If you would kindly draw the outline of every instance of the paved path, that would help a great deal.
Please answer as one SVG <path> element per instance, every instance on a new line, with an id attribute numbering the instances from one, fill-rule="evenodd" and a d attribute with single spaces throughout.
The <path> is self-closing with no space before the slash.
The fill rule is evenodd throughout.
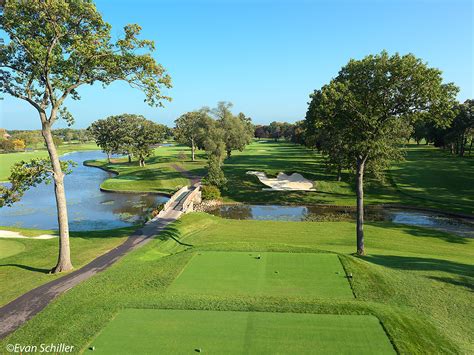
<path id="1" fill-rule="evenodd" d="M 201 181 L 201 177 L 193 175 L 192 175 L 190 171 L 176 164 L 172 164 L 171 166 L 177 171 L 181 173 L 187 178 L 190 180 L 191 180 L 191 185 L 195 185 L 197 183 Z"/>
<path id="2" fill-rule="evenodd" d="M 123 256 L 136 248 L 145 244 L 155 235 L 162 231 L 167 225 L 180 217 L 182 212 L 170 207 L 161 218 L 150 222 L 145 225 L 141 229 L 136 231 L 121 245 L 100 256 L 85 266 L 64 276 L 40 286 L 26 293 L 4 306 L 0 308 L 0 340 L 14 331 L 31 318 L 46 307 L 50 302 L 79 283 L 104 270 L 120 259 Z"/>

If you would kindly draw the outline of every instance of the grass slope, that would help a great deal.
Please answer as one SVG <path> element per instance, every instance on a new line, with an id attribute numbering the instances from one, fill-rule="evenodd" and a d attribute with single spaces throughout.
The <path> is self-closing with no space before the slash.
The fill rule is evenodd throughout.
<path id="1" fill-rule="evenodd" d="M 180 275 L 169 288 L 169 292 L 220 295 L 252 295 L 289 296 L 306 295 L 315 297 L 354 298 L 351 289 L 337 255 L 322 253 L 317 254 L 307 253 L 254 253 L 232 252 L 203 252 L 194 254 L 193 258 Z"/>
<path id="2" fill-rule="evenodd" d="M 26 292 L 40 285 L 62 276 L 49 274 L 49 270 L 54 266 L 57 260 L 58 246 L 58 238 L 44 240 L 30 239 L 0 239 L 0 307 Z M 73 265 L 77 269 L 86 264 L 95 258 L 122 243 L 125 239 L 136 227 L 128 227 L 120 229 L 88 232 L 70 232 L 70 239 Z M 11 230 L 20 232 L 24 235 L 31 236 L 43 234 L 56 234 L 52 231 L 36 230 L 6 227 L 0 227 L 3 230 Z"/>
<path id="3" fill-rule="evenodd" d="M 143 168 L 138 165 L 138 162 L 129 163 L 127 158 L 115 159 L 110 163 L 104 160 L 96 161 L 88 161 L 86 165 L 98 167 L 118 174 L 118 176 L 106 180 L 100 185 L 103 190 L 130 192 L 150 192 L 171 194 L 181 187 L 190 184 L 190 180 L 184 175 L 176 169 L 176 165 L 189 172 L 194 176 L 200 176 L 204 175 L 205 171 L 204 167 L 205 161 L 201 155 L 196 162 L 189 161 L 181 156 L 189 155 L 190 148 L 182 146 L 162 146 L 154 150 L 154 156 L 147 160 L 147 166 Z"/>
<path id="4" fill-rule="evenodd" d="M 408 226 L 396 226 L 386 223 L 369 223 L 366 228 L 366 241 L 369 255 L 363 258 L 350 255 L 355 249 L 354 224 L 346 222 L 283 222 L 226 220 L 200 213 L 193 213 L 185 216 L 163 233 L 141 248 L 129 254 L 105 271 L 82 283 L 57 299 L 42 312 L 17 331 L 0 342 L 0 346 L 10 343 L 40 344 L 61 341 L 83 350 L 122 309 L 129 308 L 298 313 L 349 315 L 373 315 L 381 321 L 397 351 L 401 353 L 472 353 L 474 338 L 472 282 L 474 271 L 472 257 L 474 240 Z M 306 253 L 328 251 L 338 253 L 344 269 L 355 276 L 350 280 L 356 299 L 315 298 L 310 295 L 236 295 L 180 294 L 168 292 L 168 288 L 184 269 L 195 253 L 205 251 L 292 252 Z"/>
<path id="5" fill-rule="evenodd" d="M 29 160 L 37 158 L 44 158 L 48 157 L 47 149 L 37 150 L 24 152 L 20 152 L 0 154 L 0 181 L 7 181 L 10 174 L 10 169 L 12 165 L 19 161 L 24 160 Z M 85 144 L 64 144 L 58 147 L 58 153 L 62 155 L 63 154 L 75 151 L 92 150 L 96 150 L 100 148 L 94 143 L 87 143 Z"/>
<path id="6" fill-rule="evenodd" d="M 92 344 L 97 354 L 113 354 L 152 353 L 157 351 L 168 354 L 181 354 L 194 352 L 198 349 L 205 353 L 226 354 L 241 354 L 245 353 L 258 354 L 363 354 L 395 354 L 394 350 L 377 319 L 372 316 L 358 316 L 301 314 L 254 312 L 187 311 L 177 310 L 159 310 L 125 309 L 115 318 Z"/>

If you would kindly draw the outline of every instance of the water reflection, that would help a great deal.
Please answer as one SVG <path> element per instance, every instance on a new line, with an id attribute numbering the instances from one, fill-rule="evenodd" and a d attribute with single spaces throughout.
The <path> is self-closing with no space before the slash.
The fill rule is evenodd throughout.
<path id="1" fill-rule="evenodd" d="M 334 221 L 355 220 L 355 210 L 351 208 L 327 206 L 292 206 L 270 205 L 224 205 L 209 210 L 208 213 L 225 218 L 234 219 L 270 220 L 287 221 Z M 464 237 L 474 238 L 474 221 L 450 217 L 445 215 L 428 212 L 423 212 L 412 210 L 405 210 L 374 208 L 366 210 L 365 217 L 367 221 L 390 221 L 394 223 L 425 227 L 458 235 Z"/>
<path id="2" fill-rule="evenodd" d="M 132 194 L 101 192 L 99 188 L 101 182 L 114 175 L 100 169 L 83 166 L 83 162 L 87 160 L 104 159 L 105 155 L 99 151 L 86 151 L 84 152 L 76 152 L 65 155 L 62 159 L 75 161 L 78 165 L 73 169 L 73 173 L 65 177 L 65 182 L 68 206 L 68 212 L 71 230 L 75 231 L 88 230 L 102 230 L 129 226 L 137 222 L 147 214 L 150 208 L 159 203 L 164 202 L 169 198 L 162 196 L 147 194 Z M 42 184 L 24 193 L 24 197 L 12 207 L 6 207 L 0 208 L 0 225 L 45 229 L 57 229 L 56 211 L 53 185 Z"/>

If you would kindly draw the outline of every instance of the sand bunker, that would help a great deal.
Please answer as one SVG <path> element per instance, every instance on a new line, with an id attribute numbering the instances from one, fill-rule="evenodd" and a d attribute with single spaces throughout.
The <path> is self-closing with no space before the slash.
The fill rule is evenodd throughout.
<path id="1" fill-rule="evenodd" d="M 305 178 L 299 173 L 294 173 L 290 175 L 280 172 L 276 178 L 268 178 L 265 173 L 256 171 L 248 171 L 247 174 L 257 176 L 260 181 L 267 186 L 271 187 L 263 190 L 293 191 L 315 191 L 314 187 L 313 182 Z"/>
<path id="2" fill-rule="evenodd" d="M 50 239 L 58 237 L 54 235 L 52 235 L 46 234 L 33 237 L 28 237 L 23 235 L 18 232 L 4 230 L 0 230 L 0 238 L 7 238 L 26 239 Z"/>

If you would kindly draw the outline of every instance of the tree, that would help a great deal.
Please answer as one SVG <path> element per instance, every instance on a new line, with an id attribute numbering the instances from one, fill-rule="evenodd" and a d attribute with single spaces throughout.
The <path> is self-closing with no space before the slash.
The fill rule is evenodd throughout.
<path id="1" fill-rule="evenodd" d="M 133 142 L 131 148 L 131 152 L 138 160 L 140 167 L 145 167 L 145 159 L 151 156 L 153 151 L 152 146 L 162 142 L 164 139 L 166 131 L 166 127 L 164 125 L 160 125 L 148 120 L 141 116 L 132 117 L 132 126 Z"/>
<path id="2" fill-rule="evenodd" d="M 175 139 L 180 143 L 191 147 L 192 155 L 192 161 L 195 161 L 195 152 L 198 146 L 199 140 L 201 136 L 200 129 L 204 123 L 206 119 L 207 114 L 203 110 L 186 113 L 182 115 L 177 119 L 175 121 L 175 129 L 174 131 Z"/>
<path id="3" fill-rule="evenodd" d="M 14 139 L 13 138 L 12 143 L 14 147 L 14 150 L 24 150 L 26 147 L 25 142 L 23 140 L 19 139 Z"/>
<path id="4" fill-rule="evenodd" d="M 252 142 L 253 134 L 253 128 L 251 124 L 243 114 L 239 114 L 239 116 L 234 116 L 230 114 L 219 120 L 219 126 L 223 129 L 224 133 L 224 140 L 226 153 L 229 159 L 233 150 L 243 151 L 246 145 Z"/>
<path id="5" fill-rule="evenodd" d="M 256 126 L 254 133 L 255 138 L 258 138 L 259 140 L 263 138 L 268 138 L 269 136 L 267 131 L 266 128 L 265 130 L 266 126 L 258 125 L 260 126 Z"/>
<path id="6" fill-rule="evenodd" d="M 283 134 L 282 128 L 282 124 L 283 123 L 274 121 L 270 123 L 269 127 L 270 137 L 277 141 L 281 138 Z"/>
<path id="7" fill-rule="evenodd" d="M 385 51 L 378 55 L 370 55 L 361 60 L 350 60 L 348 64 L 341 69 L 337 77 L 311 96 L 315 103 L 311 102 L 307 116 L 311 117 L 311 123 L 327 136 L 336 135 L 336 139 L 344 144 L 337 148 L 338 154 L 343 154 L 350 169 L 355 172 L 357 205 L 357 254 L 365 255 L 363 228 L 364 218 L 364 173 L 368 171 L 380 175 L 392 160 L 401 158 L 400 145 L 410 133 L 413 121 L 422 119 L 435 121 L 437 125 L 447 125 L 452 116 L 450 112 L 455 102 L 455 96 L 458 90 L 452 83 L 442 84 L 441 70 L 429 67 L 419 59 L 410 54 L 402 56 L 396 54 L 390 57 Z M 323 141 L 322 150 L 330 160 L 333 156 L 332 139 Z"/>
<path id="8" fill-rule="evenodd" d="M 223 139 L 225 143 L 225 148 L 228 158 L 231 156 L 232 150 L 237 150 L 242 151 L 245 147 L 245 146 L 251 142 L 254 134 L 254 129 L 250 118 L 241 113 L 236 116 L 233 115 L 230 109 L 232 108 L 233 104 L 229 102 L 222 101 L 217 103 L 217 107 L 212 109 L 204 108 L 201 111 L 208 112 L 216 119 L 217 123 L 223 130 L 224 134 Z"/>
<path id="9" fill-rule="evenodd" d="M 204 180 L 206 184 L 213 185 L 222 188 L 227 182 L 222 169 L 222 165 L 224 160 L 226 147 L 225 145 L 224 138 L 225 132 L 218 122 L 208 118 L 200 130 L 203 138 L 202 143 L 208 157 L 208 174 Z"/>
<path id="10" fill-rule="evenodd" d="M 112 154 L 119 152 L 120 142 L 120 129 L 119 123 L 118 116 L 110 116 L 105 119 L 101 119 L 94 122 L 86 129 L 93 138 L 95 142 L 102 150 L 107 156 L 108 161 L 110 164 L 110 159 Z"/>
<path id="11" fill-rule="evenodd" d="M 93 137 L 96 143 L 107 155 L 109 163 L 112 154 L 127 154 L 131 163 L 132 156 L 137 157 L 140 166 L 144 167 L 146 158 L 152 155 L 152 146 L 162 142 L 165 136 L 166 128 L 164 125 L 160 125 L 148 120 L 141 115 L 129 114 L 121 114 L 98 120 L 92 123 L 87 129 Z"/>
<path id="12" fill-rule="evenodd" d="M 0 29 L 6 33 L 10 42 L 0 44 L 0 91 L 26 101 L 36 109 L 41 123 L 41 132 L 46 144 L 53 172 L 60 238 L 58 262 L 51 272 L 60 272 L 72 269 L 70 254 L 68 221 L 64 183 L 64 176 L 51 132 L 53 124 L 62 117 L 71 125 L 74 120 L 64 105 L 66 98 L 79 99 L 78 88 L 83 85 L 100 83 L 106 86 L 117 80 L 126 81 L 130 86 L 141 89 L 145 94 L 145 101 L 152 106 L 162 106 L 162 99 L 170 99 L 161 93 L 161 89 L 171 87 L 170 79 L 163 68 L 150 54 L 154 49 L 154 42 L 138 39 L 141 29 L 137 24 L 124 26 L 125 35 L 114 43 L 111 39 L 111 26 L 103 20 L 92 1 L 80 0 L 75 1 L 69 0 L 28 1 L 10 0 L 5 3 L 0 21 Z"/>
<path id="13" fill-rule="evenodd" d="M 450 144 L 452 153 L 463 157 L 467 146 L 469 142 L 469 155 L 472 148 L 474 137 L 474 100 L 467 100 L 462 104 L 458 105 L 456 108 L 456 115 L 452 123 L 451 127 L 447 130 L 446 139 Z"/>
<path id="14" fill-rule="evenodd" d="M 15 150 L 15 147 L 13 141 L 10 139 L 2 139 L 4 140 L 0 140 L 0 149 L 4 150 L 6 152 L 11 152 Z"/>

